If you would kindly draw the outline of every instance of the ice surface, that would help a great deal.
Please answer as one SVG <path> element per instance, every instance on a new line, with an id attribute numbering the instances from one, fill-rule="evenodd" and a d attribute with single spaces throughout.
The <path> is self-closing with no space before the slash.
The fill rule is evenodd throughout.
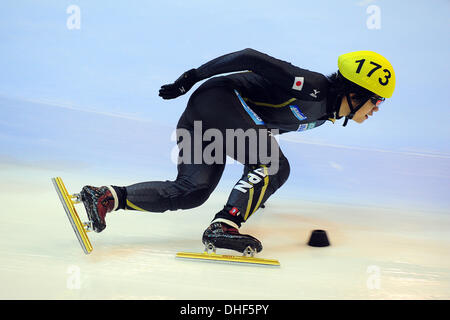
<path id="1" fill-rule="evenodd" d="M 158 214 L 124 211 L 108 215 L 107 228 L 102 234 L 89 233 L 94 250 L 89 256 L 82 252 L 51 183 L 49 169 L 39 170 L 11 164 L 3 164 L 0 176 L 0 200 L 2 204 L 0 219 L 1 240 L 0 299 L 249 299 L 367 299 L 450 299 L 450 238 L 448 234 L 450 219 L 449 214 L 418 211 L 403 212 L 397 209 L 339 205 L 274 198 L 268 202 L 267 207 L 256 213 L 242 229 L 263 241 L 264 251 L 258 256 L 279 259 L 282 267 L 262 267 L 175 259 L 176 251 L 202 251 L 201 235 L 215 212 L 222 206 L 227 197 L 225 193 L 217 192 L 202 206 L 196 209 Z M 313 248 L 305 245 L 312 229 L 326 229 L 332 246 L 325 248 Z M 87 178 L 67 171 L 63 179 L 70 193 L 78 191 Z M 90 181 L 103 181 L 104 177 L 89 176 Z M 84 216 L 84 208 L 77 206 L 79 214 Z"/>

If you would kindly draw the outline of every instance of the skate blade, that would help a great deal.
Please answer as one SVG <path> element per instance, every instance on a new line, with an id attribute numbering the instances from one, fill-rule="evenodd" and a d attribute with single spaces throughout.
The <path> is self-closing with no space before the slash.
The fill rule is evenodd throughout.
<path id="1" fill-rule="evenodd" d="M 89 222 L 85 223 L 82 223 L 76 210 L 73 204 L 81 202 L 76 196 L 69 195 L 67 191 L 61 178 L 60 177 L 52 178 L 53 184 L 69 220 L 80 244 L 84 252 L 88 255 L 93 249 L 93 248 L 87 235 L 87 232 L 91 230 L 91 225 Z"/>
<path id="2" fill-rule="evenodd" d="M 176 254 L 177 259 L 178 258 L 193 259 L 197 260 L 220 261 L 230 262 L 235 263 L 254 264 L 261 265 L 280 266 L 279 261 L 274 259 L 267 259 L 252 257 L 244 256 L 224 255 L 213 253 L 206 253 L 208 252 L 198 253 L 180 252 Z"/>

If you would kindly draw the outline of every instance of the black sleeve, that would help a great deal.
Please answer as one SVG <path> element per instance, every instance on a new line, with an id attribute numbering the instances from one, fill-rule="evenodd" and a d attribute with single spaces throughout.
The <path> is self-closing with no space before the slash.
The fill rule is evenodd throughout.
<path id="1" fill-rule="evenodd" d="M 196 69 L 198 78 L 202 80 L 218 74 L 249 70 L 259 75 L 280 88 L 287 91 L 295 97 L 302 99 L 306 98 L 310 100 L 312 99 L 310 95 L 311 92 L 315 93 L 316 99 L 323 95 L 325 90 L 324 86 L 326 82 L 325 78 L 322 74 L 303 69 L 250 48 L 224 55 L 208 62 Z"/>

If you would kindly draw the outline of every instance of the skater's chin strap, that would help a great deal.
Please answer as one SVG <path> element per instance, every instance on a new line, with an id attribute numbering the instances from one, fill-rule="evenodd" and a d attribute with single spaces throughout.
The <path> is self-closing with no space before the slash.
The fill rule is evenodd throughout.
<path id="1" fill-rule="evenodd" d="M 352 119 L 356 113 L 368 100 L 364 100 L 358 105 L 354 108 L 353 107 L 352 101 L 349 93 L 346 93 L 346 97 L 348 105 L 350 109 L 350 113 L 346 116 L 344 121 L 343 126 L 344 128 L 347 124 L 349 119 Z"/>

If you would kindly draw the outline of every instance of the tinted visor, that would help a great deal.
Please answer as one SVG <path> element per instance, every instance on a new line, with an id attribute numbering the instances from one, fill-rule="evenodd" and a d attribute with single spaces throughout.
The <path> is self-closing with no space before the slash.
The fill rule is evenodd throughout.
<path id="1" fill-rule="evenodd" d="M 385 101 L 385 98 L 378 96 L 372 96 L 370 99 L 371 103 L 378 107 L 381 103 Z"/>

